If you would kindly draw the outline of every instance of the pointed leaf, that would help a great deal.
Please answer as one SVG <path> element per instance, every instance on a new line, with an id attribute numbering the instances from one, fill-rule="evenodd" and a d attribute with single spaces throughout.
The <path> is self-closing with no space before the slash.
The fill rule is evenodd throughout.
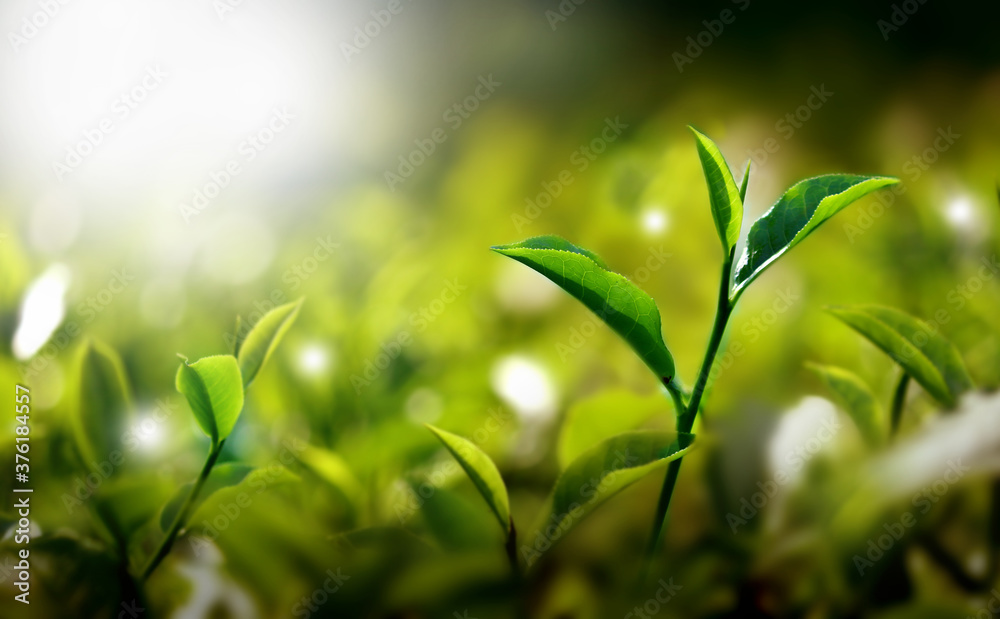
<path id="1" fill-rule="evenodd" d="M 737 266 L 734 282 L 734 298 L 775 261 L 786 252 L 798 244 L 822 223 L 850 204 L 875 190 L 897 183 L 898 179 L 888 177 L 845 175 L 825 175 L 800 181 L 794 185 L 763 215 L 750 228 L 744 253 Z"/>
<path id="2" fill-rule="evenodd" d="M 839 367 L 818 365 L 809 363 L 808 367 L 817 373 L 834 395 L 838 403 L 853 420 L 863 438 L 870 447 L 876 448 L 884 444 L 887 434 L 884 414 L 874 395 L 867 384 L 855 374 Z"/>
<path id="3" fill-rule="evenodd" d="M 604 440 L 625 432 L 637 429 L 643 422 L 657 415 L 668 420 L 674 417 L 668 400 L 659 393 L 641 396 L 625 389 L 609 389 L 578 402 L 569 409 L 560 431 L 558 446 L 558 457 L 561 468 L 565 468 L 585 451 Z M 673 427 L 673 421 L 668 426 Z"/>
<path id="4" fill-rule="evenodd" d="M 243 387 L 239 366 L 235 357 L 228 355 L 204 357 L 191 365 L 184 361 L 179 368 L 175 382 L 177 390 L 185 396 L 200 427 L 217 444 L 223 440 L 230 434 L 242 410 L 244 398 Z"/>
<path id="5" fill-rule="evenodd" d="M 242 374 L 244 387 L 249 386 L 265 363 L 269 358 L 295 320 L 303 303 L 303 299 L 277 307 L 265 314 L 253 327 L 242 342 L 237 334 L 237 345 L 239 365 Z"/>
<path id="6" fill-rule="evenodd" d="M 864 336 L 890 356 L 933 397 L 946 406 L 954 406 L 958 396 L 972 387 L 972 382 L 963 361 L 956 348 L 934 328 L 922 321 L 892 308 L 869 305 L 865 306 L 831 307 L 828 311 Z"/>
<path id="7" fill-rule="evenodd" d="M 689 126 L 696 139 L 697 148 L 708 187 L 710 201 L 713 217 L 725 253 L 727 257 L 739 240 L 743 216 L 743 203 L 740 190 L 737 186 L 728 165 L 716 144 L 711 139 Z"/>
<path id="8" fill-rule="evenodd" d="M 429 424 L 425 426 L 435 434 L 465 471 L 496 516 L 506 536 L 510 531 L 510 514 L 509 501 L 505 484 L 496 466 L 490 458 L 472 442 L 459 436 L 434 427 Z"/>
<path id="9" fill-rule="evenodd" d="M 192 507 L 191 514 L 208 498 L 221 489 L 239 484 L 246 476 L 254 470 L 252 466 L 236 463 L 223 463 L 215 466 L 210 473 Z M 169 529 L 192 490 L 194 482 L 187 482 L 180 487 L 163 507 L 159 520 L 160 528 L 165 532 Z"/>
<path id="10" fill-rule="evenodd" d="M 551 515 L 546 522 L 560 527 L 563 535 L 611 497 L 648 474 L 665 466 L 671 461 L 682 457 L 691 449 L 694 439 L 694 435 L 655 431 L 634 431 L 621 434 L 605 440 L 586 451 L 570 464 L 557 480 L 552 496 Z"/>
<path id="11" fill-rule="evenodd" d="M 519 243 L 491 248 L 497 252 L 517 260 L 544 275 L 580 301 L 630 344 L 639 356 L 661 381 L 668 382 L 674 375 L 674 361 L 662 338 L 660 313 L 652 298 L 624 277 L 606 269 L 603 262 L 589 251 L 577 247 L 558 237 L 547 236 L 533 238 Z"/>
<path id="12" fill-rule="evenodd" d="M 121 436 L 127 429 L 128 420 L 133 416 L 132 404 L 121 359 L 113 349 L 99 342 L 89 341 L 83 345 L 79 358 L 79 376 L 76 412 L 72 420 L 73 430 L 77 446 L 86 466 L 107 460 L 112 452 L 121 448 Z"/>

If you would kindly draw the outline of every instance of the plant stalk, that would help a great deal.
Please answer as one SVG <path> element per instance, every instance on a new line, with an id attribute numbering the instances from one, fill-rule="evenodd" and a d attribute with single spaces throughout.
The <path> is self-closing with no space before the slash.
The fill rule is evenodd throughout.
<path id="1" fill-rule="evenodd" d="M 703 362 L 690 398 L 682 414 L 678 413 L 677 428 L 678 433 L 689 433 L 694 425 L 703 395 L 708 385 L 709 376 L 735 303 L 729 299 L 729 288 L 734 255 L 732 250 L 723 264 L 720 280 L 720 286 L 715 319 Z M 683 458 L 679 458 L 670 462 L 661 491 L 646 554 L 645 564 L 640 582 L 644 582 L 646 574 L 659 545 L 668 510 Z M 677 404 L 678 398 L 671 389 L 671 394 Z"/>
<path id="2" fill-rule="evenodd" d="M 907 388 L 910 379 L 910 375 L 904 371 L 900 379 L 894 392 L 891 411 L 891 417 L 890 436 L 894 436 L 896 433 L 900 424 L 905 402 Z"/>
<path id="3" fill-rule="evenodd" d="M 509 529 L 505 549 L 511 568 L 513 576 L 520 578 L 521 574 L 521 570 L 517 554 L 517 532 L 512 518 L 509 519 Z"/>
<path id="4" fill-rule="evenodd" d="M 222 450 L 225 440 L 213 446 L 203 467 L 192 489 L 175 518 L 162 542 L 142 573 L 141 579 L 144 583 L 152 573 L 169 553 L 177 536 L 186 523 L 194 506 L 195 502 L 203 487 Z"/>

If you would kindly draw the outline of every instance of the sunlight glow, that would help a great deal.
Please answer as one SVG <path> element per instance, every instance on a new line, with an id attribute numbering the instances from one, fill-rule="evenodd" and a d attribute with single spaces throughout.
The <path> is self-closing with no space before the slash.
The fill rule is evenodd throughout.
<path id="1" fill-rule="evenodd" d="M 556 397 L 554 388 L 544 367 L 534 361 L 520 355 L 511 355 L 501 359 L 494 365 L 491 375 L 491 383 L 496 394 L 523 417 L 530 419 L 543 419 L 551 417 L 555 412 Z"/>
<path id="2" fill-rule="evenodd" d="M 653 208 L 645 211 L 642 216 L 642 227 L 647 233 L 654 234 L 658 234 L 663 232 L 669 228 L 669 219 L 665 211 L 659 208 Z"/>
<path id="3" fill-rule="evenodd" d="M 309 343 L 301 348 L 298 355 L 298 365 L 300 369 L 304 374 L 312 376 L 318 376 L 327 372 L 331 362 L 331 355 L 328 348 L 318 343 Z"/>
<path id="4" fill-rule="evenodd" d="M 948 205 L 945 212 L 946 219 L 955 228 L 966 230 L 973 228 L 977 222 L 977 216 L 976 211 L 972 202 L 969 198 L 963 196 L 953 199 Z"/>
<path id="5" fill-rule="evenodd" d="M 65 297 L 71 278 L 69 270 L 63 265 L 58 263 L 52 265 L 30 285 L 23 299 L 20 312 L 20 322 L 13 337 L 12 348 L 16 358 L 23 361 L 33 357 L 45 344 L 62 321 L 65 315 Z"/>

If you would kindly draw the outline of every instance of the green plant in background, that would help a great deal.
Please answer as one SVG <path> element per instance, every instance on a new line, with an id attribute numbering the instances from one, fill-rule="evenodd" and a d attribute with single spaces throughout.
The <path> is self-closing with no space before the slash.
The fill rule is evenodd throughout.
<path id="1" fill-rule="evenodd" d="M 919 319 L 893 308 L 871 305 L 828 307 L 827 311 L 850 327 L 886 354 L 900 366 L 901 372 L 893 390 L 888 418 L 869 385 L 856 374 L 844 368 L 808 363 L 808 367 L 815 372 L 830 391 L 839 407 L 851 418 L 869 451 L 873 453 L 883 449 L 899 432 L 904 412 L 907 388 L 912 379 L 948 414 L 955 411 L 961 397 L 974 389 L 975 385 L 957 348 L 934 327 Z M 996 524 L 1000 512 L 1000 481 L 993 480 L 989 500 L 991 512 L 987 536 L 990 549 L 985 575 L 979 576 L 968 573 L 960 561 L 936 539 L 932 531 L 908 534 L 905 543 L 922 545 L 928 556 L 963 589 L 976 594 L 987 591 L 1000 573 L 1000 527 Z M 846 514 L 871 496 L 862 493 L 841 510 Z M 905 570 L 898 567 L 898 571 L 906 579 Z"/>
<path id="2" fill-rule="evenodd" d="M 682 459 L 694 439 L 692 432 L 710 377 L 710 373 L 729 320 L 742 294 L 769 266 L 836 213 L 867 194 L 899 181 L 889 177 L 834 174 L 807 179 L 792 185 L 776 203 L 750 227 L 741 259 L 734 260 L 743 222 L 744 205 L 750 168 L 748 163 L 741 185 L 737 185 L 730 169 L 717 146 L 710 139 L 692 128 L 708 188 L 711 211 L 722 247 L 723 257 L 715 321 L 699 372 L 690 392 L 676 376 L 674 360 L 662 336 L 660 314 L 652 298 L 624 277 L 611 271 L 598 255 L 556 236 L 535 237 L 518 243 L 494 247 L 494 251 L 514 259 L 544 275 L 588 307 L 630 345 L 665 388 L 676 408 L 676 432 L 655 439 L 646 431 L 615 436 L 594 447 L 566 467 L 553 494 L 552 504 L 555 514 L 573 504 L 578 473 L 603 477 L 617 468 L 607 466 L 616 446 L 627 444 L 645 463 L 627 468 L 634 474 L 627 476 L 616 475 L 616 486 L 623 487 L 664 464 L 668 465 L 647 548 L 647 567 L 658 546 Z M 584 514 L 575 515 L 577 522 Z"/>
<path id="3" fill-rule="evenodd" d="M 123 565 L 129 568 L 129 537 L 158 511 L 163 537 L 141 572 L 140 580 L 146 580 L 169 553 L 175 541 L 200 503 L 217 490 L 237 484 L 252 471 L 252 467 L 236 463 L 215 465 L 243 410 L 245 393 L 298 315 L 302 300 L 272 309 L 256 323 L 243 340 L 236 340 L 233 354 L 206 357 L 193 362 L 183 357 L 175 379 L 175 387 L 186 399 L 198 425 L 211 441 L 208 456 L 197 479 L 179 488 L 165 504 L 158 501 L 165 493 L 163 483 L 141 477 L 112 484 L 98 492 L 93 509 L 116 545 Z M 98 454 L 114 453 L 115 441 L 131 411 L 129 391 L 120 359 L 112 349 L 100 344 L 89 343 L 84 346 L 80 362 L 79 405 L 73 420 L 76 447 L 83 462 L 99 462 Z"/>
<path id="4" fill-rule="evenodd" d="M 846 369 L 829 366 L 811 365 L 828 386 L 846 412 L 850 415 L 869 444 L 875 446 L 883 443 L 886 436 L 897 433 L 901 420 L 907 387 L 912 377 L 927 393 L 946 409 L 954 408 L 960 396 L 974 386 L 956 347 L 927 323 L 890 307 L 869 306 L 829 307 L 828 311 L 886 353 L 903 369 L 893 395 L 888 429 L 885 427 L 884 414 L 870 388 L 858 377 Z"/>

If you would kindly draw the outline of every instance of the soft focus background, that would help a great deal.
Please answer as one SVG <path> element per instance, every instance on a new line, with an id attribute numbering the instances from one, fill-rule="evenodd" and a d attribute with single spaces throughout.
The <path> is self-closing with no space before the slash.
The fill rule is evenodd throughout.
<path id="1" fill-rule="evenodd" d="M 0 380 L 7 394 L 20 382 L 32 387 L 34 568 L 31 613 L 14 603 L 10 563 L 0 563 L 2 616 L 114 617 L 127 580 L 108 559 L 87 504 L 87 487 L 150 475 L 169 490 L 195 476 L 208 446 L 172 381 L 179 360 L 230 351 L 236 315 L 252 321 L 272 306 L 305 297 L 301 316 L 254 388 L 222 460 L 252 463 L 266 472 L 244 488 L 251 505 L 227 514 L 227 497 L 205 507 L 140 599 L 150 616 L 207 617 L 983 617 L 1000 615 L 997 491 L 1000 401 L 988 393 L 1000 384 L 1000 247 L 996 176 L 1000 168 L 1000 11 L 995 4 L 966 2 L 653 2 L 185 0 L 166 2 L 11 0 L 0 6 L 7 47 L 0 51 Z M 840 214 L 750 288 L 731 323 L 699 438 L 706 442 L 684 466 L 652 585 L 635 586 L 662 472 L 626 490 L 542 556 L 523 589 L 510 584 L 490 513 L 465 477 L 443 473 L 448 456 L 421 424 L 429 422 L 473 439 L 496 460 L 510 489 L 514 519 L 527 531 L 559 472 L 560 433 L 568 417 L 633 416 L 636 427 L 671 427 L 670 401 L 631 351 L 577 303 L 529 269 L 487 251 L 491 245 L 556 233 L 597 252 L 656 298 L 682 380 L 692 383 L 712 324 L 720 256 L 689 123 L 716 139 L 738 176 L 753 159 L 746 218 L 755 218 L 798 179 L 832 171 L 899 176 L 906 192 L 869 197 Z M 814 438 L 839 413 L 806 361 L 852 367 L 887 405 L 899 373 L 887 357 L 821 310 L 842 303 L 880 303 L 928 319 L 957 345 L 980 389 L 945 423 L 919 388 L 911 386 L 903 441 L 881 454 L 867 453 L 846 420 L 827 441 Z M 76 470 L 67 454 L 78 348 L 90 337 L 121 353 L 137 407 L 125 461 L 107 474 Z M 915 530 L 860 571 L 855 559 L 912 511 Z M 875 497 L 833 535 L 831 521 L 853 490 L 875 478 Z M 301 605 L 331 573 L 348 578 L 316 609 Z M 131 551 L 145 557 L 159 534 L 153 523 L 138 532 Z M 3 424 L 0 462 L 13 462 L 13 421 Z M 970 469 L 937 493 L 943 474 L 956 458 Z M 327 475 L 310 474 L 298 463 L 304 453 L 322 460 Z M 791 466 L 791 482 L 774 485 L 775 473 Z M 14 480 L 0 473 L 3 495 Z"/>

